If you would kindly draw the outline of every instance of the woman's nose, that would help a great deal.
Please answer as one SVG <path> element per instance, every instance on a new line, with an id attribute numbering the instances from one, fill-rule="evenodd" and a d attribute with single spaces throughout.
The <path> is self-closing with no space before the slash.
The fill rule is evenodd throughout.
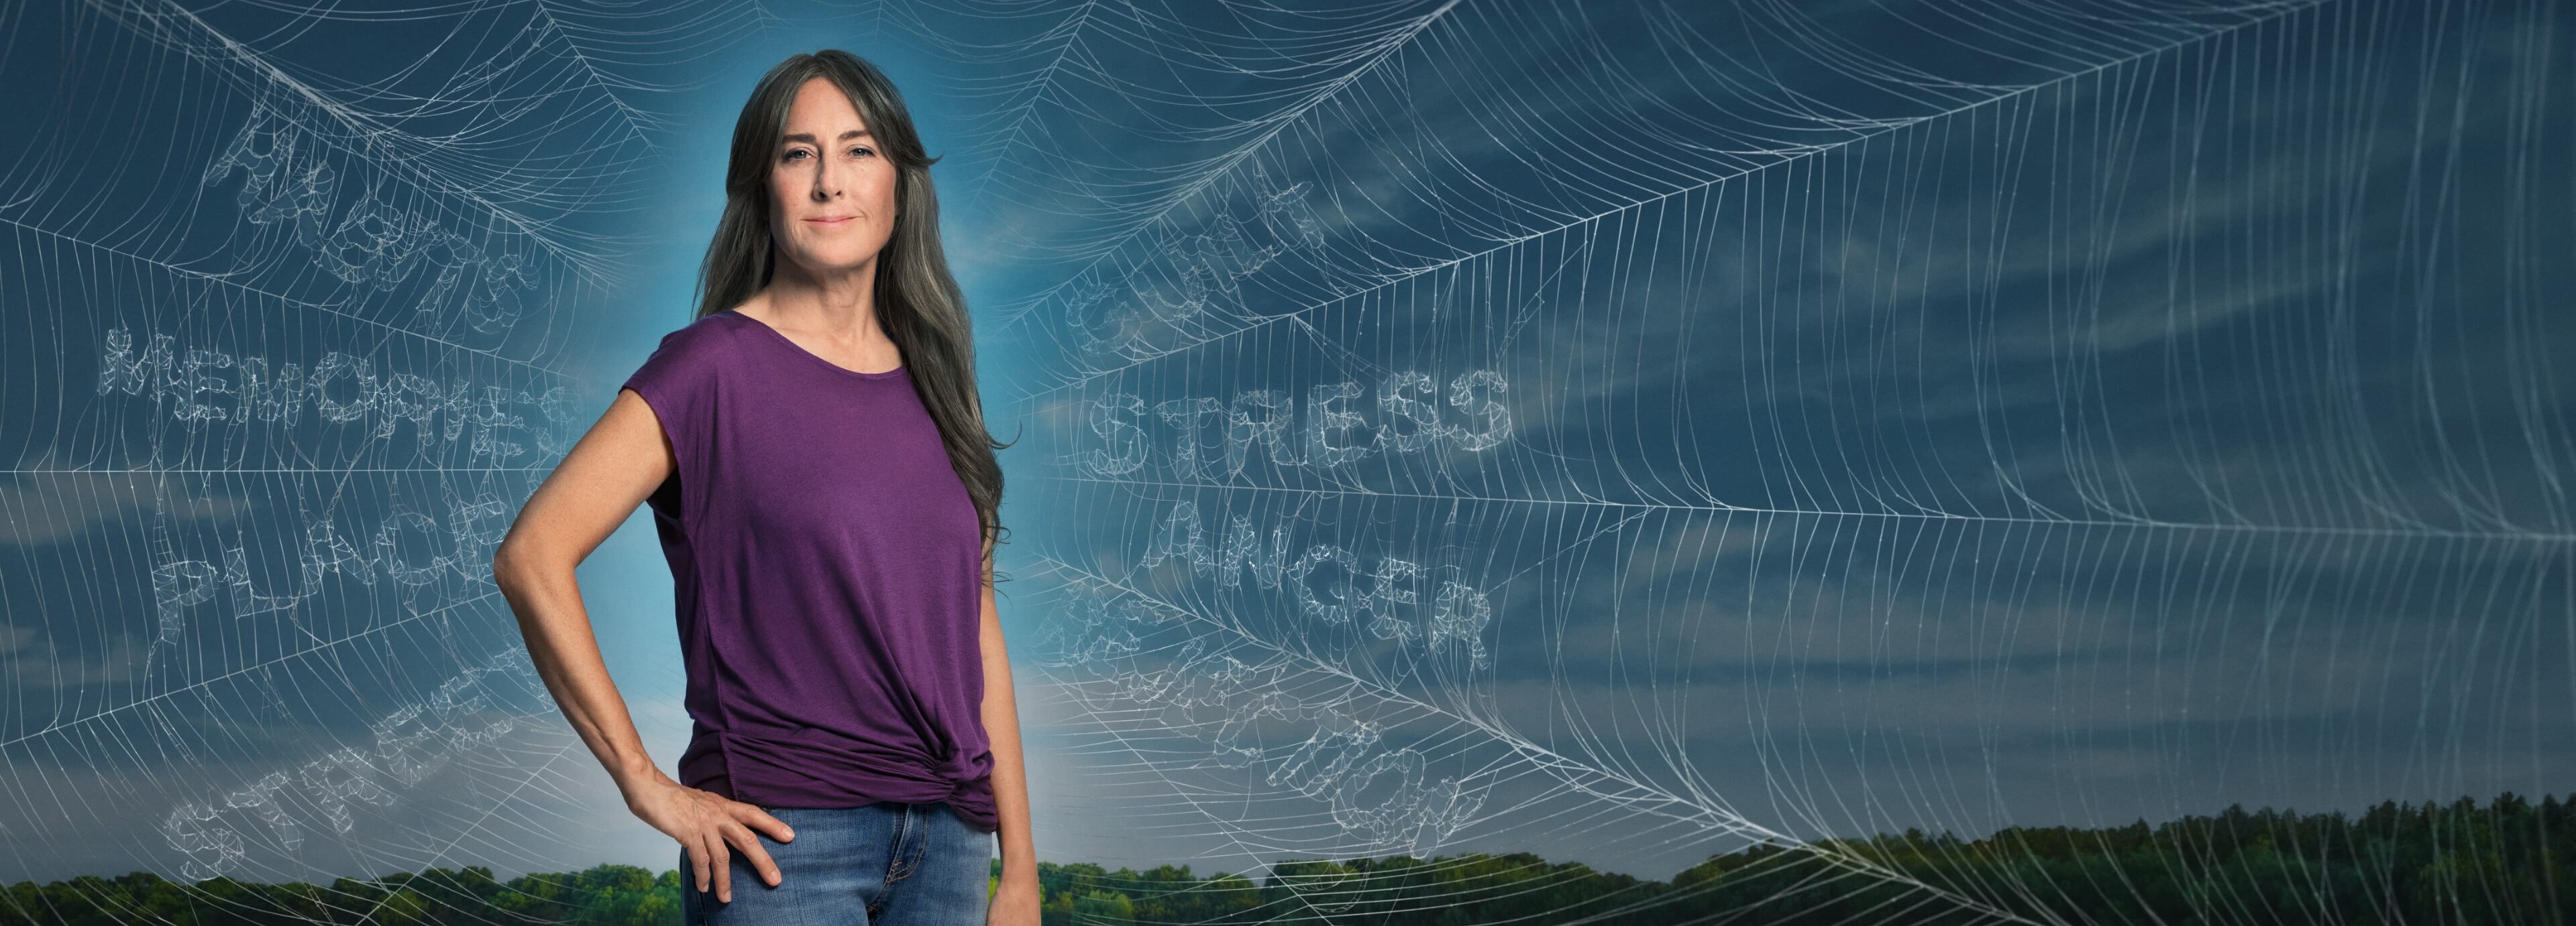
<path id="1" fill-rule="evenodd" d="M 830 158 L 821 158 L 821 163 L 817 165 L 814 192 L 818 199 L 827 200 L 840 194 L 841 181 L 839 171 Z"/>

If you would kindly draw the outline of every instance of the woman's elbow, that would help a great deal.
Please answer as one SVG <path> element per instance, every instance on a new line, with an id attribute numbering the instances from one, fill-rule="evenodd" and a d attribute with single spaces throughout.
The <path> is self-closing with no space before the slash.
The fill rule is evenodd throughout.
<path id="1" fill-rule="evenodd" d="M 490 574 L 496 586 L 506 593 L 511 587 L 514 577 L 512 573 L 513 557 L 513 547 L 509 540 L 505 539 L 495 546 L 489 564 Z"/>
<path id="2" fill-rule="evenodd" d="M 518 587 L 526 571 L 531 565 L 531 553 L 525 540 L 514 535 L 504 539 L 495 546 L 490 566 L 495 583 L 507 593 Z"/>

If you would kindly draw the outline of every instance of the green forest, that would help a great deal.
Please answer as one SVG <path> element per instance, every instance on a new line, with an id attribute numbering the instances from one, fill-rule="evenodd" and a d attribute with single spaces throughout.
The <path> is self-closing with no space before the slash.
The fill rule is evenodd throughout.
<path id="1" fill-rule="evenodd" d="M 2358 816 L 2230 808 L 2218 815 L 2112 828 L 2009 828 L 1974 840 L 1915 832 L 1802 846 L 1758 845 L 1708 858 L 1665 881 L 1642 880 L 1526 853 L 1278 862 L 1259 875 L 1193 875 L 1187 866 L 1107 870 L 1095 864 L 1040 862 L 1047 926 L 1197 923 L 1423 924 L 1603 922 L 1644 926 L 1712 921 L 1771 924 L 1967 924 L 2018 919 L 2046 923 L 2576 924 L 2576 794 L 2533 802 L 2507 792 L 2483 806 L 2466 796 L 2448 805 L 2386 802 Z M 533 874 L 500 883 L 482 866 L 310 884 L 256 884 L 221 878 L 186 885 L 145 873 L 12 885 L 0 926 L 118 924 L 490 924 L 565 923 L 679 926 L 681 875 L 604 864 L 582 872 Z"/>

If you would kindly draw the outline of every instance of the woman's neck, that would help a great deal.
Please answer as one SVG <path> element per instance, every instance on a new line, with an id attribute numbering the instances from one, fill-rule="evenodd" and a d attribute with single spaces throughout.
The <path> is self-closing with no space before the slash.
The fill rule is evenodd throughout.
<path id="1" fill-rule="evenodd" d="M 779 329 L 808 333 L 836 344 L 858 348 L 888 342 L 874 310 L 873 288 L 875 263 L 872 259 L 850 272 L 817 278 L 803 268 L 787 262 L 780 263 L 768 284 L 737 310 Z"/>

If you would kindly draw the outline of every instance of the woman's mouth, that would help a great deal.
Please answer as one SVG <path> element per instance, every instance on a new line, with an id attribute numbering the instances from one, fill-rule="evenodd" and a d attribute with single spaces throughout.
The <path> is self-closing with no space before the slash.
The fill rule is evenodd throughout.
<path id="1" fill-rule="evenodd" d="M 838 216 L 836 217 L 824 217 L 810 218 L 803 220 L 811 223 L 830 226 L 844 224 L 852 219 L 852 216 Z"/>

